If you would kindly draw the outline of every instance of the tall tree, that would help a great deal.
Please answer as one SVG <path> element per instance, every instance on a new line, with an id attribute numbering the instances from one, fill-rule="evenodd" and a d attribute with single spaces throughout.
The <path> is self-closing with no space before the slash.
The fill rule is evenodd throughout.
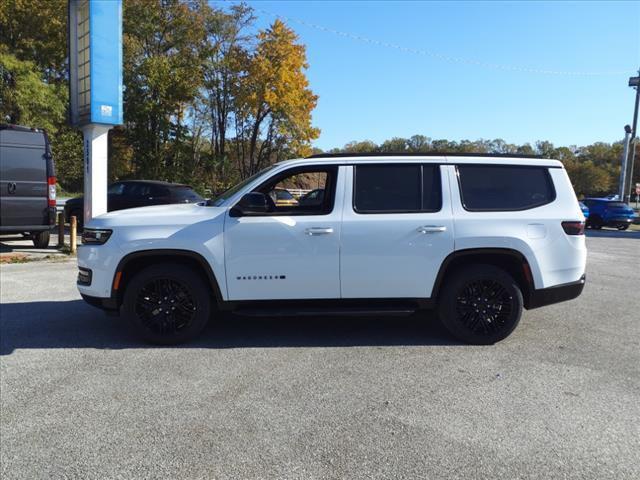
<path id="1" fill-rule="evenodd" d="M 21 124 L 34 127 L 43 128 L 52 133 L 56 132 L 65 120 L 67 93 L 63 85 L 55 83 L 51 84 L 42 81 L 41 73 L 33 62 L 20 60 L 7 52 L 5 45 L 0 45 L 0 120 L 15 124 Z"/>
<path id="2" fill-rule="evenodd" d="M 258 34 L 258 44 L 255 51 L 247 60 L 246 73 L 241 79 L 236 95 L 237 101 L 235 119 L 236 138 L 235 143 L 242 177 L 250 176 L 268 164 L 288 156 L 305 155 L 311 151 L 310 142 L 319 136 L 319 130 L 311 125 L 311 114 L 317 103 L 317 96 L 310 90 L 305 71 L 308 67 L 304 45 L 298 43 L 296 34 L 280 20 L 276 20 L 270 28 Z"/>
<path id="3" fill-rule="evenodd" d="M 228 11 L 210 9 L 206 16 L 206 28 L 208 39 L 208 44 L 205 48 L 204 57 L 205 101 L 210 116 L 211 146 L 219 177 L 224 177 L 227 164 L 227 140 L 230 117 L 234 114 L 236 103 L 235 95 L 249 55 L 248 46 L 251 38 L 245 30 L 254 22 L 253 10 L 244 4 L 232 5 Z"/>
<path id="4" fill-rule="evenodd" d="M 201 48 L 206 38 L 204 19 L 200 9 L 207 8 L 205 2 L 187 3 L 176 0 L 127 0 L 124 4 L 124 77 L 125 87 L 124 98 L 127 141 L 133 149 L 133 158 L 135 170 L 138 175 L 155 178 L 182 179 L 186 173 L 181 161 L 184 151 L 182 147 L 188 132 L 184 122 L 185 111 L 194 101 L 202 84 Z"/>
<path id="5" fill-rule="evenodd" d="M 66 79 L 67 35 L 67 0 L 50 0 L 35 2 L 31 0 L 1 0 L 0 5 L 0 44 L 6 46 L 9 52 L 21 60 L 33 62 L 36 66 L 41 75 L 42 79 L 49 83 Z"/>

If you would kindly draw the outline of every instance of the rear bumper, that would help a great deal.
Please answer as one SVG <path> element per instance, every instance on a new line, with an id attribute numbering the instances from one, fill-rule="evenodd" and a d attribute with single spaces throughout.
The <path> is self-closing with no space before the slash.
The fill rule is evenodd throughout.
<path id="1" fill-rule="evenodd" d="M 28 233 L 46 231 L 51 231 L 56 227 L 49 225 L 26 225 L 22 226 L 0 226 L 0 234 L 14 234 L 30 232 Z"/>
<path id="2" fill-rule="evenodd" d="M 526 309 L 532 309 L 541 307 L 574 299 L 578 297 L 582 293 L 586 279 L 586 275 L 583 275 L 578 281 L 564 284 L 542 289 L 538 289 L 531 291 L 525 304 Z"/>

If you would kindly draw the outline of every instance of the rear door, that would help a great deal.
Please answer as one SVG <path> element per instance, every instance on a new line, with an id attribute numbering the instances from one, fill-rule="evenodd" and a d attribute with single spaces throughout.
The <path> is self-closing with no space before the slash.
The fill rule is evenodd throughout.
<path id="1" fill-rule="evenodd" d="M 452 217 L 447 173 L 437 164 L 368 163 L 349 166 L 346 181 L 340 262 L 342 298 L 429 298 L 442 261 L 454 250 Z"/>
<path id="2" fill-rule="evenodd" d="M 48 224 L 48 203 L 47 164 L 45 144 L 45 136 L 41 133 L 27 132 L 5 129 L 0 131 L 0 173 L 1 210 L 0 214 L 2 227 L 17 227 L 40 226 Z"/>

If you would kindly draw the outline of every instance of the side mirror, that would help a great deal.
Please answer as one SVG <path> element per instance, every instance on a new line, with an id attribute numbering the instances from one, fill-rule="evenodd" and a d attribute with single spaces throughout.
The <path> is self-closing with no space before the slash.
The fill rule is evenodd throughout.
<path id="1" fill-rule="evenodd" d="M 244 195 L 238 203 L 231 209 L 230 214 L 232 217 L 249 216 L 253 214 L 262 214 L 270 212 L 270 205 L 267 198 L 263 193 L 257 192 L 252 192 Z"/>

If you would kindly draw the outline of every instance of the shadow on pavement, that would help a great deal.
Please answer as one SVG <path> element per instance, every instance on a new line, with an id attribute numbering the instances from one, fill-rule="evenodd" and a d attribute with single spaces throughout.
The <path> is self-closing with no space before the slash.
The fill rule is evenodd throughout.
<path id="1" fill-rule="evenodd" d="M 411 317 L 359 318 L 346 317 L 302 318 L 249 318 L 232 315 L 226 315 L 218 321 L 212 322 L 199 338 L 188 344 L 173 348 L 266 348 L 289 347 L 402 346 L 435 346 L 460 345 L 443 328 L 433 314 L 417 314 Z M 9 355 L 17 349 L 34 348 L 90 348 L 103 349 L 154 348 L 137 340 L 124 321 L 117 317 L 112 317 L 80 300 L 2 304 L 0 316 L 0 355 Z"/>
<path id="2" fill-rule="evenodd" d="M 604 229 L 600 230 L 596 230 L 590 229 L 586 230 L 586 237 L 603 238 L 617 238 L 636 239 L 640 239 L 640 231 L 632 231 L 630 230 L 622 231 L 610 229 Z"/>

